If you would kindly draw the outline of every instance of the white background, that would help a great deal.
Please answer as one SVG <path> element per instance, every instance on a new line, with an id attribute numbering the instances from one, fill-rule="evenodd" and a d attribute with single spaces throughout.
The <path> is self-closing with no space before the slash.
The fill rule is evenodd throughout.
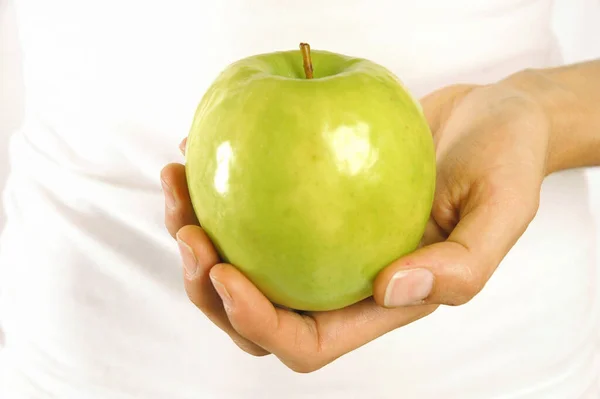
<path id="1" fill-rule="evenodd" d="M 14 20 L 12 0 L 0 0 L 0 187 L 3 187 L 8 173 L 7 166 L 7 146 L 10 133 L 19 126 L 23 113 L 22 81 L 20 71 L 20 52 L 18 42 L 18 35 Z M 569 63 L 587 59 L 600 57 L 600 0 L 587 0 L 587 8 L 582 0 L 575 5 L 569 0 L 555 0 L 556 4 L 554 26 L 562 47 L 566 62 Z M 590 176 L 592 184 L 591 199 L 597 215 L 600 221 L 600 168 L 590 171 Z M 4 217 L 0 212 L 0 231 L 4 222 Z"/>

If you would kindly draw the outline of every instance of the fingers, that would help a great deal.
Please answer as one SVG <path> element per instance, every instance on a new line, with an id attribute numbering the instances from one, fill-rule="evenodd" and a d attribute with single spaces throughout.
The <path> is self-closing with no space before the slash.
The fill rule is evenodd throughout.
<path id="1" fill-rule="evenodd" d="M 161 172 L 161 182 L 165 199 L 165 224 L 170 234 L 174 239 L 178 230 L 187 225 L 197 225 L 199 224 L 190 201 L 184 165 L 174 163 L 166 166 Z"/>
<path id="2" fill-rule="evenodd" d="M 302 314 L 276 307 L 239 271 L 231 265 L 220 264 L 211 269 L 210 276 L 222 299 L 229 319 L 232 325 L 239 334 L 259 345 L 275 355 L 286 365 L 297 372 L 313 372 L 346 353 L 392 330 L 416 320 L 432 312 L 436 306 L 427 306 L 398 309 L 385 309 L 380 307 L 370 299 L 337 311 Z"/>
<path id="3" fill-rule="evenodd" d="M 522 234 L 534 216 L 537 206 L 534 199 L 524 200 L 520 198 L 529 198 L 502 193 L 501 195 L 490 197 L 465 208 L 465 213 L 446 241 L 426 246 L 395 262 L 379 274 L 374 283 L 374 297 L 377 303 L 387 307 L 407 306 L 417 304 L 435 304 L 458 305 L 466 303 L 481 291 L 501 261 Z"/>
<path id="4" fill-rule="evenodd" d="M 241 272 L 231 265 L 220 263 L 218 255 L 208 236 L 198 224 L 189 200 L 183 165 L 172 164 L 166 167 L 161 174 L 165 193 L 166 213 L 165 222 L 171 234 L 177 238 L 184 265 L 185 289 L 190 300 L 216 325 L 228 334 L 239 347 L 250 354 L 261 356 L 273 353 L 289 367 L 299 372 L 315 371 L 346 353 L 392 330 L 423 317 L 436 309 L 435 305 L 396 309 L 385 309 L 377 305 L 372 298 L 338 311 L 309 314 L 301 314 L 274 306 Z M 179 149 L 184 153 L 186 144 L 184 139 Z"/>
<path id="5" fill-rule="evenodd" d="M 229 335 L 240 348 L 249 353 L 256 356 L 263 356 L 269 353 L 264 349 L 244 338 L 234 329 L 229 320 L 225 311 L 223 302 L 217 293 L 209 276 L 211 268 L 218 267 L 219 257 L 208 237 L 201 227 L 189 225 L 182 228 L 177 234 L 177 239 L 184 265 L 184 279 L 185 289 L 190 300 L 216 325 Z"/>
<path id="6" fill-rule="evenodd" d="M 289 358 L 290 354 L 285 348 L 293 348 L 299 343 L 305 343 L 313 339 L 312 330 L 308 319 L 294 312 L 276 308 L 242 273 L 232 266 L 227 264 L 219 264 L 211 270 L 210 277 L 217 292 L 218 292 L 229 321 L 235 330 L 242 336 L 281 358 Z M 295 326 L 295 331 L 289 331 L 289 326 Z"/>
<path id="7" fill-rule="evenodd" d="M 222 302 L 215 290 L 208 276 L 209 270 L 219 262 L 219 257 L 206 234 L 200 227 L 189 198 L 189 193 L 186 179 L 185 166 L 180 164 L 168 164 L 161 172 L 161 182 L 165 198 L 165 224 L 170 234 L 177 240 L 184 266 L 184 278 L 185 288 L 189 298 L 212 322 L 228 334 L 235 343 L 243 350 L 252 355 L 261 356 L 268 354 L 265 350 L 240 336 L 231 325 L 225 313 Z M 180 143 L 180 150 L 185 154 L 186 138 Z"/>

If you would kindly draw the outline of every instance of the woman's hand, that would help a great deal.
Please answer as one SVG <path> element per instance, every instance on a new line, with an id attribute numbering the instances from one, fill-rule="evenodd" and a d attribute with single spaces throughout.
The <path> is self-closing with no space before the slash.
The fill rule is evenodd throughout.
<path id="1" fill-rule="evenodd" d="M 161 176 L 166 198 L 166 225 L 172 236 L 177 239 L 184 265 L 185 288 L 190 299 L 211 321 L 225 332 L 243 350 L 255 356 L 274 354 L 288 367 L 298 372 L 312 372 L 381 335 L 414 321 L 432 312 L 437 306 L 420 306 L 392 309 L 382 308 L 371 298 L 344 309 L 330 312 L 299 313 L 274 306 L 245 276 L 232 265 L 221 263 L 214 247 L 194 216 L 186 183 L 184 165 L 170 164 L 163 169 Z"/>
<path id="2" fill-rule="evenodd" d="M 422 103 L 436 142 L 438 165 L 437 187 L 431 219 L 424 238 L 424 246 L 390 265 L 374 280 L 374 296 L 347 308 L 335 311 L 299 313 L 273 306 L 245 276 L 232 265 L 221 263 L 215 249 L 195 218 L 186 185 L 184 165 L 169 164 L 161 174 L 166 198 L 166 226 L 178 242 L 185 269 L 184 275 L 187 294 L 193 303 L 243 350 L 257 356 L 272 353 L 291 369 L 300 372 L 311 372 L 382 335 L 432 313 L 439 304 L 457 305 L 466 303 L 481 290 L 503 258 L 525 230 L 537 211 L 541 184 L 546 172 L 549 126 L 545 113 L 537 103 L 522 92 L 504 83 L 485 87 L 459 86 L 445 88 L 426 97 Z"/>
<path id="3" fill-rule="evenodd" d="M 501 261 L 525 230 L 537 212 L 541 185 L 547 171 L 546 164 L 550 132 L 550 126 L 543 108 L 524 92 L 514 88 L 507 82 L 483 87 L 461 85 L 449 87 L 433 93 L 422 100 L 423 107 L 434 137 L 437 159 L 437 186 L 431 217 L 426 236 L 431 243 L 395 262 L 380 273 L 374 283 L 374 298 L 384 306 L 402 306 L 416 303 L 458 305 L 468 302 L 482 289 Z"/>

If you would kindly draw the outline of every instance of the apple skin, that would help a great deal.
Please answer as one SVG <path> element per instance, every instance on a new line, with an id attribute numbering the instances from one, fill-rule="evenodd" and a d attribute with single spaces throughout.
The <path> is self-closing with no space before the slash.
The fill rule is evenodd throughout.
<path id="1" fill-rule="evenodd" d="M 186 149 L 186 169 L 191 201 L 200 222 L 223 260 L 236 266 L 274 303 L 293 309 L 307 311 L 326 311 L 348 306 L 372 295 L 372 283 L 378 272 L 398 258 L 417 249 L 430 214 L 434 194 L 436 166 L 433 138 L 420 106 L 390 71 L 370 61 L 313 49 L 314 79 L 305 79 L 300 51 L 285 51 L 258 55 L 235 62 L 224 70 L 204 95 L 195 114 Z"/>

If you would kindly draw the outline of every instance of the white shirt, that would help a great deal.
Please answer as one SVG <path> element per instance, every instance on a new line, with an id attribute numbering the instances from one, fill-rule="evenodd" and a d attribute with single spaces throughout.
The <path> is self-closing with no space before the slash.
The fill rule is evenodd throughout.
<path id="1" fill-rule="evenodd" d="M 583 173 L 574 169 L 548 177 L 544 184 L 538 215 L 479 296 L 465 306 L 441 309 L 422 320 L 384 336 L 313 374 L 301 375 L 289 371 L 272 356 L 258 359 L 244 354 L 187 300 L 181 280 L 181 265 L 175 245 L 163 226 L 163 200 L 158 174 L 167 162 L 183 161 L 176 146 L 187 133 L 198 101 L 216 74 L 232 61 L 252 54 L 295 48 L 303 40 L 318 48 L 372 59 L 394 71 L 417 97 L 453 82 L 490 83 L 520 69 L 561 64 L 561 57 L 550 27 L 552 1 L 534 0 L 443 1 L 345 0 L 298 1 L 266 0 L 172 1 L 108 0 L 102 2 L 18 0 L 17 9 L 25 78 L 26 122 L 10 143 L 11 176 L 4 195 L 8 222 L 0 243 L 1 322 L 7 342 L 0 355 L 3 399 L 111 399 L 266 398 L 545 399 L 598 398 L 600 394 L 599 301 L 593 248 L 595 240 Z"/>

